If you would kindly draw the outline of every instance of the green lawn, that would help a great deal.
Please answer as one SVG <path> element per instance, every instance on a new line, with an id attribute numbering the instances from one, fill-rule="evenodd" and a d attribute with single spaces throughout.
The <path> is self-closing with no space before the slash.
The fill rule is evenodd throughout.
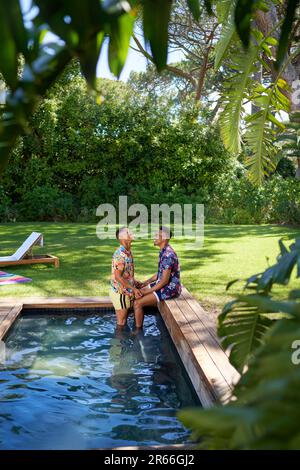
<path id="1" fill-rule="evenodd" d="M 31 231 L 41 231 L 44 235 L 45 245 L 43 249 L 36 248 L 35 252 L 41 251 L 59 256 L 61 265 L 57 271 L 51 266 L 36 265 L 5 268 L 0 269 L 24 275 L 33 278 L 31 283 L 0 287 L 0 297 L 11 296 L 90 296 L 107 295 L 112 253 L 117 244 L 114 240 L 100 241 L 96 236 L 96 226 L 91 224 L 47 223 L 35 223 L 11 224 L 0 224 L 0 256 L 11 254 Z M 248 276 L 265 269 L 267 265 L 266 256 L 272 264 L 278 253 L 278 240 L 282 238 L 288 241 L 300 235 L 300 230 L 276 226 L 242 226 L 206 225 L 204 245 L 201 249 L 185 251 L 186 244 L 184 240 L 173 241 L 173 245 L 180 258 L 182 273 L 182 279 L 186 287 L 206 306 L 220 308 L 229 297 L 225 290 L 226 283 L 235 278 Z M 156 271 L 158 252 L 151 240 L 136 240 L 133 245 L 137 279 L 144 279 Z"/>

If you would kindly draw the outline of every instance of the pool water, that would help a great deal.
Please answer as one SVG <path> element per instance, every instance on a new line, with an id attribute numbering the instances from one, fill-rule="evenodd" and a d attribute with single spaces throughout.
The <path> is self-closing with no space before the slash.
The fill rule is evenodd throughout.
<path id="1" fill-rule="evenodd" d="M 189 441 L 189 433 L 175 415 L 179 407 L 200 405 L 167 331 L 159 315 L 146 315 L 144 330 L 138 334 L 134 333 L 131 317 L 127 330 L 119 332 L 115 328 L 115 319 L 112 312 L 82 316 L 73 313 L 69 315 L 57 314 L 25 314 L 16 322 L 5 341 L 6 349 L 5 362 L 0 364 L 0 449 L 87 449 L 137 445 L 161 445 L 185 443 Z"/>

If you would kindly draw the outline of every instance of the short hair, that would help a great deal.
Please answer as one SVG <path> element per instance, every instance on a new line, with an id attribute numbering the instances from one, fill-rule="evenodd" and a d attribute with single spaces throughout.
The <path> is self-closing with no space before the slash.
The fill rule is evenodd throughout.
<path id="1" fill-rule="evenodd" d="M 171 239 L 173 235 L 173 234 L 170 228 L 166 227 L 161 225 L 159 228 L 159 231 L 163 232 L 166 236 L 167 239 Z"/>
<path id="2" fill-rule="evenodd" d="M 123 226 L 119 228 L 116 230 L 116 239 L 119 240 L 119 238 L 120 232 L 121 232 L 128 227 L 124 226 Z"/>

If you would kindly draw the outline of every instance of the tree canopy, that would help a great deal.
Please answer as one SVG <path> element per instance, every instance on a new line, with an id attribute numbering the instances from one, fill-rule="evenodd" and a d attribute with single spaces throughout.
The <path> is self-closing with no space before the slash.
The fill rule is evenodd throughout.
<path id="1" fill-rule="evenodd" d="M 129 44 L 139 12 L 142 16 L 143 29 L 146 43 L 150 48 L 153 60 L 158 70 L 162 70 L 166 66 L 168 49 L 168 28 L 173 0 L 132 0 L 128 1 L 112 0 L 107 1 L 91 0 L 84 2 L 77 0 L 34 0 L 32 4 L 38 7 L 36 14 L 30 22 L 22 12 L 19 0 L 0 0 L 0 36 L 2 45 L 0 55 L 0 72 L 10 90 L 2 115 L 0 131 L 0 168 L 4 167 L 17 137 L 28 129 L 28 121 L 40 100 L 73 57 L 78 57 L 83 72 L 90 86 L 96 88 L 96 67 L 104 39 L 107 38 L 109 42 L 108 52 L 110 69 L 118 77 L 126 61 Z M 237 0 L 234 12 L 234 22 L 236 30 L 245 47 L 249 47 L 252 18 L 259 9 L 266 9 L 265 2 L 249 0 Z M 285 56 L 299 0 L 288 0 L 278 42 L 276 66 L 278 69 Z M 214 1 L 187 0 L 187 4 L 195 19 L 199 20 L 205 9 L 209 15 L 215 14 L 213 7 L 222 4 L 225 8 L 232 3 L 224 0 Z M 59 36 L 61 41 L 46 45 L 42 40 L 48 30 Z M 24 65 L 21 77 L 19 77 L 19 55 L 23 57 Z"/>

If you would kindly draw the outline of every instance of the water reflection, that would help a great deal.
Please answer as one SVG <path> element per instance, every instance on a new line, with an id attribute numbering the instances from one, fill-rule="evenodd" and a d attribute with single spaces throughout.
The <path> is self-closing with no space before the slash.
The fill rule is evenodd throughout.
<path id="1" fill-rule="evenodd" d="M 115 329 L 114 315 L 106 314 L 99 316 L 26 316 L 19 320 L 9 336 L 6 343 L 8 353 L 4 364 L 0 366 L 0 449 L 65 449 L 97 448 L 133 445 L 151 445 L 186 442 L 188 433 L 175 416 L 178 407 L 194 405 L 196 399 L 160 318 L 154 315 L 146 316 L 144 331 L 134 331 L 132 321 L 126 329 Z"/>

